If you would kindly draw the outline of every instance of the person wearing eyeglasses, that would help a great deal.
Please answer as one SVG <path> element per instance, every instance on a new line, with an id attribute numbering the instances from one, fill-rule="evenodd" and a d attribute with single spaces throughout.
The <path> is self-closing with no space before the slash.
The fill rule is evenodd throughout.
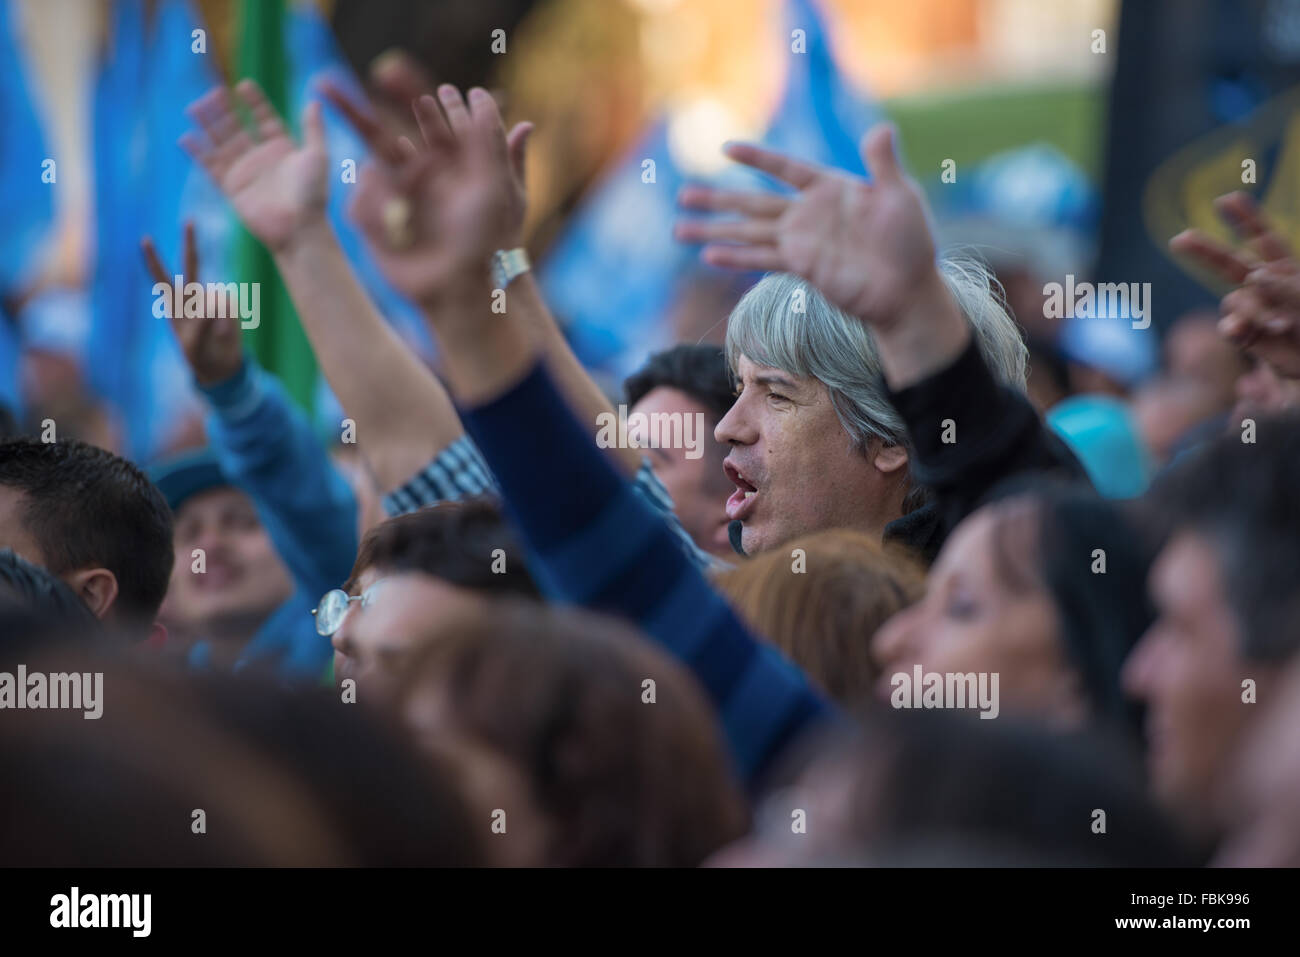
<path id="1" fill-rule="evenodd" d="M 524 563 L 521 552 L 498 505 L 490 498 L 476 498 L 423 508 L 382 522 L 365 534 L 347 583 L 323 595 L 314 610 L 317 633 L 330 638 L 334 649 L 334 680 L 355 679 L 362 698 L 373 704 L 391 697 L 397 679 L 417 651 L 504 596 L 537 598 L 540 594 Z"/>

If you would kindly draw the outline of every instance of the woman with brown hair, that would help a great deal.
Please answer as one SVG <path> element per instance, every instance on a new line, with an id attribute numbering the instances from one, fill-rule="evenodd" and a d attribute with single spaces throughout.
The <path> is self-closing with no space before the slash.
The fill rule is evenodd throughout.
<path id="1" fill-rule="evenodd" d="M 880 670 L 869 655 L 872 635 L 887 619 L 919 598 L 925 582 L 920 567 L 899 550 L 887 549 L 872 535 L 838 528 L 795 539 L 784 548 L 769 550 L 715 577 L 715 583 L 746 623 L 773 643 L 834 699 L 845 703 L 869 697 Z"/>

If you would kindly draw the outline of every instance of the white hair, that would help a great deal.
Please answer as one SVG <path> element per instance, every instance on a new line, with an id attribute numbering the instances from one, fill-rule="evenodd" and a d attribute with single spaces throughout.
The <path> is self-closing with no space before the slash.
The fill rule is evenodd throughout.
<path id="1" fill-rule="evenodd" d="M 837 415 L 857 448 L 865 449 L 872 436 L 890 445 L 907 445 L 905 425 L 886 397 L 878 351 L 867 325 L 835 308 L 807 281 L 789 274 L 768 274 L 750 289 L 731 312 L 726 335 L 727 362 L 734 375 L 741 354 L 754 363 L 820 381 L 827 387 Z M 939 264 L 941 276 L 970 325 L 980 354 L 999 383 L 1025 390 L 1027 351 L 1019 329 L 1002 302 L 1000 286 L 983 265 L 975 261 L 947 260 Z"/>

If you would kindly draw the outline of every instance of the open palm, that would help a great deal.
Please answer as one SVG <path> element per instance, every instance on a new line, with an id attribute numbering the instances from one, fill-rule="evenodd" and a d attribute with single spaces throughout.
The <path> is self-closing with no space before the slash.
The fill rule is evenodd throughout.
<path id="1" fill-rule="evenodd" d="M 898 320 L 910 292 L 934 270 L 935 250 L 919 188 L 904 175 L 895 157 L 891 129 L 884 125 L 872 129 L 863 140 L 862 154 L 875 179 L 871 182 L 839 171 L 824 169 L 748 144 L 732 144 L 726 149 L 730 158 L 771 175 L 797 188 L 794 195 L 688 187 L 680 198 L 685 208 L 742 214 L 739 220 L 681 221 L 676 230 L 679 239 L 707 243 L 702 256 L 710 264 L 730 268 L 790 272 L 806 279 L 838 307 L 882 330 Z"/>
<path id="2" fill-rule="evenodd" d="M 370 241 L 372 255 L 392 284 L 417 303 L 431 304 L 459 278 L 485 276 L 492 252 L 517 246 L 526 208 L 523 177 L 524 145 L 531 126 L 520 123 L 507 135 L 494 100 L 482 89 L 471 90 L 468 103 L 454 87 L 445 85 L 438 90 L 438 100 L 422 95 L 413 105 L 426 148 L 421 150 L 408 140 L 396 138 L 348 100 L 339 89 L 326 86 L 324 92 L 367 141 L 376 159 L 362 170 L 349 212 Z"/>
<path id="3" fill-rule="evenodd" d="M 256 84 L 245 79 L 234 90 L 250 112 L 253 122 L 251 131 L 240 121 L 231 98 L 222 87 L 209 92 L 188 109 L 203 128 L 206 138 L 189 132 L 182 139 L 182 146 L 204 166 L 235 209 L 245 227 L 273 251 L 285 247 L 303 227 L 323 218 L 328 196 L 327 176 L 328 160 L 318 103 L 309 105 L 304 115 L 304 142 L 300 147 L 291 139 L 283 123 Z"/>

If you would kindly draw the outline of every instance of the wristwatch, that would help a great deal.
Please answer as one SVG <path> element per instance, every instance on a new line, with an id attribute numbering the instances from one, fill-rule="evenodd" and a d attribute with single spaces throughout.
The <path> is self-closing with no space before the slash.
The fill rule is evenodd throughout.
<path id="1" fill-rule="evenodd" d="M 494 287 L 498 289 L 504 289 L 511 281 L 531 268 L 527 253 L 524 248 L 521 247 L 509 250 L 498 250 L 494 252 L 491 261 L 491 268 Z"/>

